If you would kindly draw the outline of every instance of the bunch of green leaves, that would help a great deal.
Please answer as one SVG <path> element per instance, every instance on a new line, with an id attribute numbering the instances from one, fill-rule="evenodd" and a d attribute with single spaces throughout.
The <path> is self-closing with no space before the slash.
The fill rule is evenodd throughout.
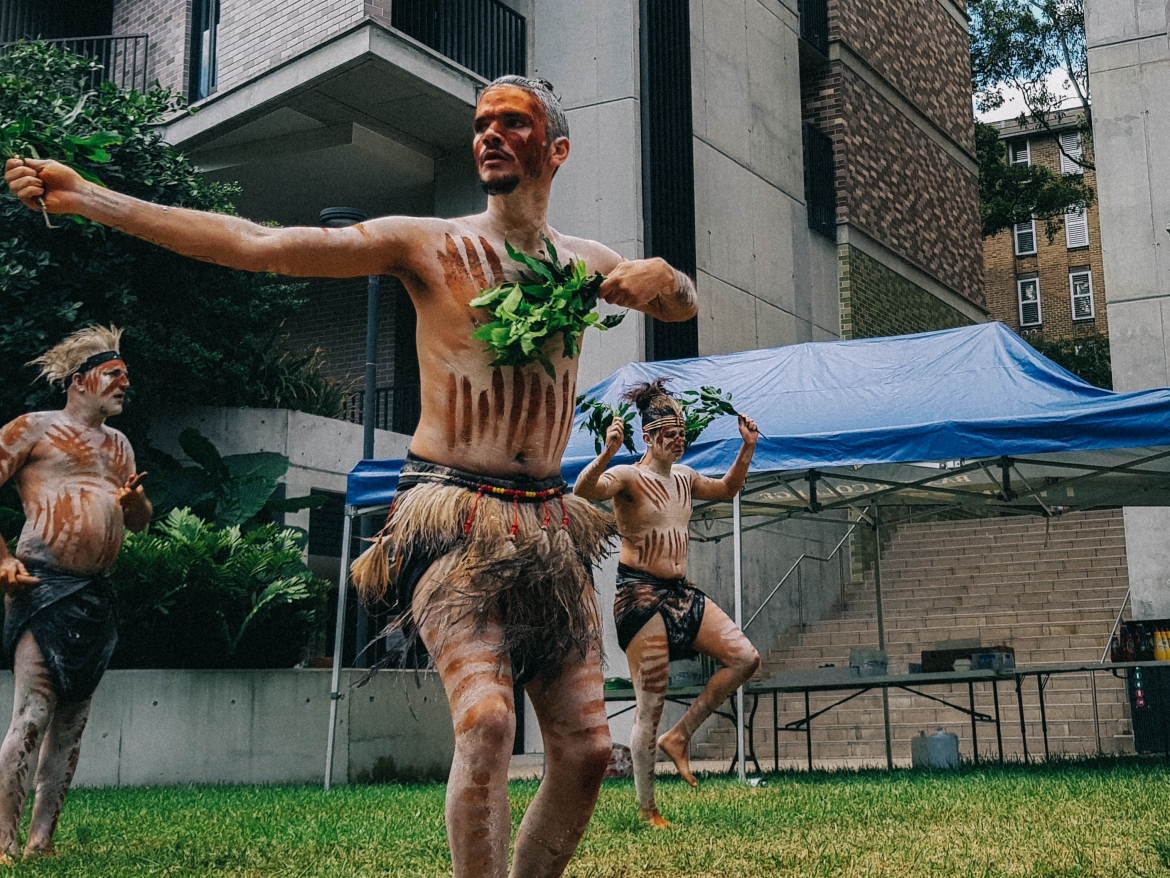
<path id="1" fill-rule="evenodd" d="M 596 310 L 599 290 L 605 277 L 597 273 L 588 274 L 583 259 L 561 264 L 553 244 L 542 233 L 541 238 L 548 258 L 534 257 L 517 250 L 505 241 L 505 247 L 510 258 L 524 266 L 532 275 L 520 281 L 504 283 L 485 291 L 471 302 L 471 306 L 491 309 L 494 319 L 473 331 L 472 338 L 486 343 L 488 351 L 494 355 L 493 366 L 510 366 L 521 367 L 538 361 L 550 376 L 555 378 L 555 369 L 545 348 L 546 343 L 560 334 L 563 340 L 563 357 L 572 359 L 579 355 L 581 334 L 591 325 L 605 331 L 619 324 L 625 314 L 611 315 L 602 319 Z"/>
<path id="2" fill-rule="evenodd" d="M 122 346 L 132 370 L 131 400 L 115 423 L 139 446 L 159 412 L 182 405 L 273 405 L 324 413 L 336 403 L 337 393 L 317 380 L 322 370 L 321 360 L 305 361 L 299 349 L 287 345 L 281 325 L 303 306 L 305 284 L 269 275 L 250 274 L 183 257 L 129 236 L 108 234 L 95 223 L 69 224 L 54 232 L 4 188 L 0 195 L 0 425 L 29 410 L 58 407 L 62 396 L 23 365 L 68 334 L 90 323 L 115 323 L 125 329 Z M 110 161 L 100 164 L 78 151 L 73 164 L 100 177 L 112 189 L 153 203 L 233 214 L 238 187 L 204 178 L 184 155 L 162 141 L 158 124 L 185 110 L 181 95 L 156 87 L 140 93 L 94 77 L 94 61 L 34 41 L 13 47 L 0 56 L 0 124 L 24 118 L 55 124 L 81 106 L 66 130 L 79 139 L 104 131 L 120 138 L 121 144 L 104 147 Z M 302 362 L 274 363 L 288 351 Z"/>
<path id="3" fill-rule="evenodd" d="M 588 415 L 580 428 L 594 436 L 596 453 L 600 454 L 605 446 L 606 434 L 615 417 L 620 418 L 624 425 L 623 445 L 631 454 L 636 453 L 632 420 L 632 406 L 628 403 L 622 403 L 616 408 L 603 401 L 587 397 L 583 394 L 577 397 L 578 410 Z"/>
<path id="4" fill-rule="evenodd" d="M 58 118 L 52 116 L 35 119 L 26 114 L 0 127 L 0 158 L 53 159 L 71 167 L 84 178 L 99 185 L 104 185 L 98 176 L 88 169 L 85 164 L 108 164 L 112 159 L 108 147 L 123 143 L 119 134 L 109 131 L 94 131 L 86 134 L 74 133 L 69 129 L 81 118 L 87 102 L 97 94 L 92 90 L 81 94 L 70 109 Z M 63 98 L 53 103 L 52 111 L 67 110 Z"/>
<path id="5" fill-rule="evenodd" d="M 164 517 L 177 508 L 186 508 L 203 520 L 221 527 L 240 527 L 245 532 L 273 523 L 278 515 L 305 509 L 319 508 L 327 500 L 324 495 L 306 496 L 282 499 L 275 496 L 281 479 L 287 473 L 289 462 L 287 456 L 274 452 L 260 452 L 222 456 L 211 442 L 196 430 L 188 427 L 179 434 L 179 444 L 195 465 L 185 466 L 157 449 L 149 449 L 145 465 L 150 467 L 151 475 L 146 482 L 146 491 L 154 506 L 156 518 Z"/>
<path id="6" fill-rule="evenodd" d="M 677 395 L 677 399 L 683 409 L 686 433 L 686 441 L 688 448 L 711 423 L 720 416 L 739 416 L 731 401 L 731 394 L 710 386 L 703 386 L 698 390 L 685 391 Z"/>
<path id="7" fill-rule="evenodd" d="M 315 577 L 303 561 L 303 536 L 296 531 L 271 524 L 245 531 L 238 526 L 217 527 L 187 509 L 174 509 L 146 533 L 129 534 L 110 577 L 117 596 L 120 636 L 114 664 L 119 667 L 287 667 L 296 663 L 324 617 L 328 583 Z"/>

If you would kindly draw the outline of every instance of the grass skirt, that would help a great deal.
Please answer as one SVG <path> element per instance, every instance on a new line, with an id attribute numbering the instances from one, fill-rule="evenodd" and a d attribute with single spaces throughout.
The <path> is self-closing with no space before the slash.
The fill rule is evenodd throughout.
<path id="1" fill-rule="evenodd" d="M 391 589 L 400 614 L 390 627 L 401 629 L 411 643 L 417 636 L 419 626 L 434 618 L 437 630 L 469 617 L 481 624 L 497 620 L 505 631 L 499 654 L 511 656 L 513 679 L 522 683 L 539 677 L 547 682 L 556 678 L 565 659 L 575 653 L 582 657 L 601 640 L 600 616 L 591 568 L 606 554 L 617 530 L 612 515 L 571 494 L 541 500 L 515 499 L 422 478 L 395 498 L 385 528 L 367 552 L 351 568 L 358 593 L 366 602 L 382 599 Z M 439 575 L 425 576 L 436 562 L 443 563 Z M 431 646 L 441 651 L 442 642 Z"/>

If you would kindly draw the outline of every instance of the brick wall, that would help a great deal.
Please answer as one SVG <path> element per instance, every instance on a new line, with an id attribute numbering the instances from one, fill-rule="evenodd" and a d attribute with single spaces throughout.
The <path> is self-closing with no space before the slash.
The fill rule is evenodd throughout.
<path id="1" fill-rule="evenodd" d="M 974 132 L 971 107 L 971 76 L 968 36 L 960 22 L 944 8 L 940 0 L 830 0 L 830 38 L 842 41 L 922 113 L 958 143 L 974 152 Z"/>
<path id="2" fill-rule="evenodd" d="M 367 293 L 367 279 L 362 277 L 343 279 L 313 279 L 305 293 L 309 302 L 303 310 L 286 324 L 291 346 L 323 349 L 327 375 L 342 380 L 353 380 L 360 389 L 365 367 L 365 324 Z M 394 299 L 400 288 L 396 280 L 383 277 L 379 297 L 378 355 L 378 387 L 393 384 L 394 342 Z"/>
<path id="3" fill-rule="evenodd" d="M 843 245 L 839 249 L 839 278 L 841 301 L 841 338 L 846 339 L 860 339 L 950 328 L 972 324 L 971 320 L 932 295 L 854 247 Z"/>
<path id="4" fill-rule="evenodd" d="M 804 77 L 802 84 L 802 117 L 832 137 L 835 150 L 838 223 L 852 225 L 954 291 L 980 306 L 985 302 L 977 174 L 974 169 L 974 131 L 971 107 L 969 51 L 965 29 L 939 0 L 830 0 L 830 38 L 835 41 L 834 60 Z M 887 88 L 915 109 L 913 116 L 871 83 L 875 77 L 883 90 Z M 966 164 L 955 153 L 968 155 Z"/>
<path id="5" fill-rule="evenodd" d="M 993 319 L 1001 321 L 1015 331 L 1049 340 L 1108 332 L 1105 290 L 1098 207 L 1095 202 L 1088 210 L 1089 232 L 1089 247 L 1069 250 L 1066 243 L 1063 219 L 1056 220 L 1054 237 L 1049 243 L 1045 221 L 1037 220 L 1037 255 L 1024 257 L 1015 257 L 1013 236 L 1010 229 L 984 241 L 987 308 Z M 1039 276 L 1042 326 L 1020 330 L 1016 279 L 1022 276 Z M 1069 271 L 1086 267 L 1091 270 L 1095 315 L 1093 319 L 1072 321 Z M 1048 135 L 1029 136 L 1032 161 L 1059 173 L 1060 157 L 1056 141 Z M 1089 168 L 1085 173 L 1085 182 L 1096 190 L 1095 172 Z"/>
<path id="6" fill-rule="evenodd" d="M 147 34 L 149 38 L 149 61 L 147 73 L 148 81 L 157 81 L 163 86 L 186 94 L 187 88 L 187 67 L 186 63 L 190 18 L 190 0 L 115 0 L 113 10 L 113 35 Z"/>
<path id="7" fill-rule="evenodd" d="M 219 91 L 226 90 L 302 53 L 360 22 L 365 14 L 367 4 L 361 0 L 221 0 L 221 20 L 219 34 Z"/>

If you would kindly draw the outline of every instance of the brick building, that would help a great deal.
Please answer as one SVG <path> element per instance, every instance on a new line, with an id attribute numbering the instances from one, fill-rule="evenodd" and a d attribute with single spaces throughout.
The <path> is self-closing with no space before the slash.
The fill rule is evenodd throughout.
<path id="1" fill-rule="evenodd" d="M 1074 210 L 1050 223 L 1037 219 L 998 234 L 983 243 L 988 313 L 1022 335 L 1049 340 L 1108 333 L 1098 207 L 1096 201 L 1085 210 Z M 1034 123 L 1021 127 L 1016 119 L 994 123 L 1008 147 L 1007 161 L 1042 166 L 1059 173 L 1084 174 L 1086 184 L 1096 190 L 1096 176 L 1092 167 L 1084 168 L 1074 160 L 1082 155 L 1077 117 L 1069 116 L 1048 133 Z"/>
<path id="2" fill-rule="evenodd" d="M 830 137 L 835 160 L 835 214 L 840 273 L 842 338 L 861 338 L 956 326 L 985 319 L 978 198 L 978 175 L 971 110 L 966 4 L 944 0 L 828 0 L 828 29 L 824 61 L 805 64 L 802 91 L 803 116 L 810 127 Z"/>

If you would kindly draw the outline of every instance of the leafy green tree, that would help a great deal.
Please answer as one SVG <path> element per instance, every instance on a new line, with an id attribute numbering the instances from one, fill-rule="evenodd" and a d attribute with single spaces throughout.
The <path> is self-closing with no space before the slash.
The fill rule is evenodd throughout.
<path id="1" fill-rule="evenodd" d="M 1109 339 L 1105 334 L 1095 333 L 1079 337 L 1050 340 L 1039 338 L 1026 338 L 1026 340 L 1042 354 L 1089 383 L 1105 389 L 1113 389 Z"/>
<path id="2" fill-rule="evenodd" d="M 1092 134 L 1092 115 L 1088 73 L 1083 0 L 972 0 L 968 4 L 971 21 L 970 36 L 973 84 L 976 105 L 980 112 L 991 112 L 1003 106 L 1008 90 L 1019 93 L 1027 109 L 1020 119 L 1033 121 L 1049 133 L 1067 116 L 1066 98 L 1051 86 L 1050 76 L 1055 70 L 1063 73 L 1066 87 L 1071 89 L 1081 104 L 1074 111 L 1082 114 L 1081 129 L 1083 142 L 1089 142 Z M 1086 155 L 1067 157 L 1083 167 L 1092 168 L 1091 160 Z"/>
<path id="3" fill-rule="evenodd" d="M 48 229 L 41 215 L 22 206 L 6 189 L 0 199 L 0 424 L 30 409 L 60 407 L 59 393 L 33 380 L 35 372 L 23 365 L 66 334 L 90 322 L 113 322 L 125 328 L 123 347 L 132 371 L 133 399 L 116 424 L 140 443 L 155 412 L 178 405 L 283 406 L 334 416 L 340 408 L 342 389 L 322 376 L 320 357 L 282 349 L 282 322 L 302 307 L 304 285 L 228 269 L 178 256 L 145 242 L 82 220 L 53 219 L 61 227 Z M 157 203 L 230 213 L 237 187 L 204 179 L 186 157 L 161 141 L 156 124 L 185 110 L 178 94 L 155 87 L 145 93 L 120 89 L 108 81 L 89 89 L 95 62 L 37 43 L 26 43 L 0 58 L 0 144 L 40 137 L 36 142 L 100 142 L 102 146 L 76 150 L 72 163 L 112 188 Z M 29 128 L 22 136 L 15 126 Z"/>
<path id="4" fill-rule="evenodd" d="M 1000 139 L 998 130 L 992 125 L 976 122 L 977 155 L 979 163 L 982 236 L 988 237 L 1034 218 L 1045 221 L 1050 241 L 1059 228 L 1058 220 L 1062 220 L 1067 209 L 1073 206 L 1086 207 L 1095 201 L 1095 191 L 1084 183 L 1083 174 L 1062 175 L 1040 165 L 1009 164 L 1006 160 L 1006 144 Z"/>

